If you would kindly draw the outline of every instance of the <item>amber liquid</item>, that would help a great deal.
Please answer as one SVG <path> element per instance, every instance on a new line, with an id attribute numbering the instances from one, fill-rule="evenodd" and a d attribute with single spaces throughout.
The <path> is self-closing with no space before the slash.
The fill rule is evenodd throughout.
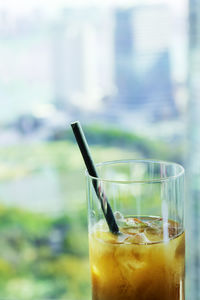
<path id="1" fill-rule="evenodd" d="M 121 235 L 114 235 L 107 231 L 94 227 L 89 237 L 90 251 L 90 259 L 92 279 L 92 300 L 184 300 L 184 283 L 185 261 L 185 235 L 183 231 L 176 222 L 170 221 L 166 224 L 161 219 L 148 217 L 150 218 L 140 218 L 142 226 L 124 227 L 120 228 Z"/>

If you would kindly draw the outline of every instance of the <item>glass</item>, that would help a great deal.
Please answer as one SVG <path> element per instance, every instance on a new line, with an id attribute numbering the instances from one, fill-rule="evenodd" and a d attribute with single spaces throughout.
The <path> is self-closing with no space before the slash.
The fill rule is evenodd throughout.
<path id="1" fill-rule="evenodd" d="M 92 282 L 92 300 L 139 300 L 185 300 L 184 291 L 185 263 L 184 204 L 184 168 L 177 164 L 168 162 L 148 160 L 125 160 L 102 163 L 97 165 L 99 178 L 92 177 L 87 174 L 87 183 L 89 226 L 89 245 Z M 101 206 L 93 187 L 94 183 L 98 185 L 98 189 L 108 198 L 120 230 L 120 234 L 115 235 L 109 232 L 108 227 L 103 216 Z"/>

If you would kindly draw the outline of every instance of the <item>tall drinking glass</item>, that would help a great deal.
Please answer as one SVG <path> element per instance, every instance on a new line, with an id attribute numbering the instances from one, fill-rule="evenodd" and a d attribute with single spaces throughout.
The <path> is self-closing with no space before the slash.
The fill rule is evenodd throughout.
<path id="1" fill-rule="evenodd" d="M 182 166 L 174 163 L 150 160 L 125 160 L 101 163 L 96 166 L 99 178 L 92 177 L 87 174 L 87 184 L 89 227 L 89 245 L 92 282 L 92 300 L 98 300 L 184 300 L 185 251 L 184 216 L 184 170 Z M 94 184 L 98 186 L 98 190 L 102 193 L 102 197 L 107 197 L 111 206 L 120 230 L 120 234 L 112 234 L 109 230 L 103 215 L 99 200 L 94 189 Z"/>

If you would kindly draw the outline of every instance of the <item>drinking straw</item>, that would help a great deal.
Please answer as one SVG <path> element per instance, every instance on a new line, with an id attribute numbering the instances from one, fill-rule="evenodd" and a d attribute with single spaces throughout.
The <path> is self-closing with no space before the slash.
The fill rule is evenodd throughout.
<path id="1" fill-rule="evenodd" d="M 95 180 L 93 177 L 92 181 L 96 194 L 100 202 L 102 210 L 104 215 L 110 231 L 114 234 L 115 234 L 119 233 L 119 229 L 117 224 L 115 218 L 108 200 L 105 194 L 100 188 L 98 185 L 98 180 L 99 176 L 98 176 L 96 168 L 90 153 L 89 147 L 85 137 L 84 133 L 80 124 L 79 121 L 78 121 L 71 123 L 71 126 L 78 145 L 84 161 L 88 172 L 90 176 L 95 177 Z"/>

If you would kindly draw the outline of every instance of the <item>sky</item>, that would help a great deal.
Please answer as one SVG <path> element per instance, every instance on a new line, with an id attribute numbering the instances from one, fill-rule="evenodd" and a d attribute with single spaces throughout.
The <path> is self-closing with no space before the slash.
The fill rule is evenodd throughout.
<path id="1" fill-rule="evenodd" d="M 44 10 L 49 13 L 53 14 L 61 8 L 64 7 L 81 7 L 89 5 L 96 6 L 94 5 L 103 6 L 119 6 L 127 6 L 133 5 L 139 3 L 140 5 L 143 3 L 147 4 L 158 3 L 167 3 L 171 6 L 172 5 L 176 12 L 181 12 L 185 9 L 185 5 L 182 4 L 185 3 L 189 0 L 178 0 L 174 1 L 168 0 L 55 0 L 0 0 L 0 11 L 5 10 L 12 14 L 16 16 L 27 14 L 33 10 L 38 8 Z"/>

